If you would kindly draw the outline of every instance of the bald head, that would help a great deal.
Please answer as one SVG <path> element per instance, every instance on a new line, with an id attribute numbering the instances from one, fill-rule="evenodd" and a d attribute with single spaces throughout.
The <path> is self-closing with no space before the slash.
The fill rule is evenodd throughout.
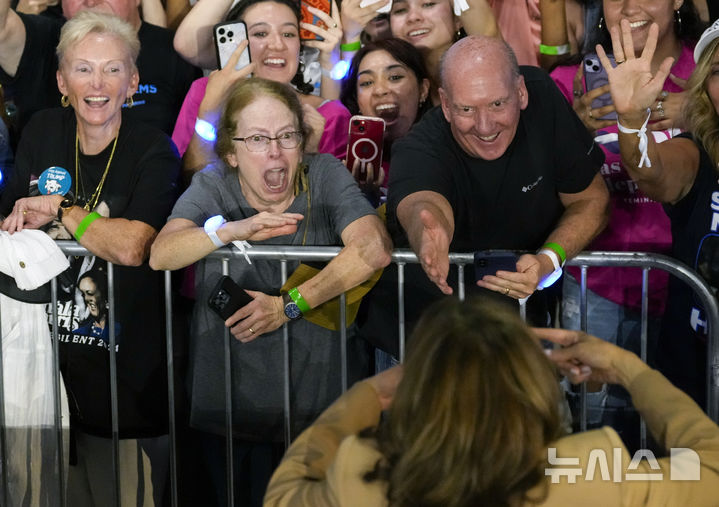
<path id="1" fill-rule="evenodd" d="M 507 79 L 513 81 L 519 76 L 519 69 L 516 57 L 510 46 L 500 38 L 472 35 L 464 38 L 453 44 L 443 56 L 440 67 L 440 75 L 441 85 L 447 92 L 455 79 L 467 80 L 476 77 L 483 77 L 487 74 L 495 74 L 501 69 L 505 69 Z"/>

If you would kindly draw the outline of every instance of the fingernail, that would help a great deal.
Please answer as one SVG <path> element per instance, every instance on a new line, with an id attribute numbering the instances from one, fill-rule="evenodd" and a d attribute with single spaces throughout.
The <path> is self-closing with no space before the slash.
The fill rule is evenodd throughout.
<path id="1" fill-rule="evenodd" d="M 582 365 L 581 369 L 580 369 L 583 374 L 588 374 L 592 372 L 592 370 L 590 366 L 585 366 L 587 365 L 583 366 Z"/>

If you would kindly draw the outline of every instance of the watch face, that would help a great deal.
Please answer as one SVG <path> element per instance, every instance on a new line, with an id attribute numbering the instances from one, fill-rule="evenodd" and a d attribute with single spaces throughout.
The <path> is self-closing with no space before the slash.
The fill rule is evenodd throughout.
<path id="1" fill-rule="evenodd" d="M 292 320 L 298 319 L 303 315 L 296 303 L 292 301 L 286 304 L 284 308 L 284 312 L 287 317 Z"/>

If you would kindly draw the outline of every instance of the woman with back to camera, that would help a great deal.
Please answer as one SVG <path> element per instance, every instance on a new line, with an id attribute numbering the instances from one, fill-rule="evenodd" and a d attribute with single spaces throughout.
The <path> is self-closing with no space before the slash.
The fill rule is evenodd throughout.
<path id="1" fill-rule="evenodd" d="M 468 0 L 468 8 L 458 16 L 453 13 L 453 0 L 393 0 L 390 12 L 390 24 L 392 36 L 405 40 L 420 50 L 430 77 L 430 103 L 435 106 L 440 104 L 438 90 L 440 82 L 439 76 L 440 60 L 448 48 L 464 34 L 472 34 L 501 37 L 493 12 L 486 0 Z M 376 10 L 387 3 L 381 0 L 365 7 L 359 7 L 360 0 L 346 0 L 343 4 L 342 16 L 343 36 L 343 51 L 353 48 L 355 51 L 360 49 L 360 34 Z M 343 52 L 345 58 L 350 54 Z"/>
<path id="2" fill-rule="evenodd" d="M 594 506 L 715 505 L 719 478 L 719 428 L 688 397 L 632 353 L 581 332 L 556 329 L 528 329 L 517 316 L 488 304 L 447 298 L 428 308 L 410 341 L 406 363 L 355 385 L 293 443 L 269 484 L 264 506 L 297 505 L 472 507 L 479 505 L 506 506 Z M 695 452 L 700 464 L 690 472 L 699 474 L 699 481 L 670 480 L 670 458 L 659 459 L 663 480 L 625 480 L 625 474 L 657 473 L 645 459 L 634 469 L 629 468 L 632 457 L 615 431 L 609 427 L 567 436 L 561 435 L 559 407 L 561 395 L 552 361 L 575 382 L 591 380 L 621 384 L 630 391 L 652 434 L 667 448 L 689 448 Z M 589 475 L 590 456 L 605 455 L 609 477 L 622 477 L 620 481 L 605 479 L 598 467 Z M 549 465 L 550 456 L 578 461 L 582 466 Z M 541 349 L 537 337 L 563 346 L 550 352 Z M 579 471 L 575 481 L 568 482 L 566 469 Z"/>
<path id="3" fill-rule="evenodd" d="M 329 153 L 342 158 L 346 149 L 349 113 L 338 100 L 327 100 L 311 94 L 312 86 L 304 82 L 299 59 L 301 45 L 300 36 L 300 10 L 297 2 L 290 0 L 242 0 L 228 12 L 231 2 L 199 2 L 186 17 L 176 36 L 175 42 L 182 55 L 194 61 L 204 60 L 211 47 L 212 35 L 206 32 L 205 25 L 212 25 L 212 19 L 242 20 L 247 26 L 248 43 L 252 64 L 238 71 L 233 68 L 240 54 L 247 46 L 243 42 L 223 70 L 214 71 L 209 78 L 202 78 L 194 82 L 185 99 L 172 136 L 183 158 L 183 166 L 190 175 L 213 160 L 212 138 L 204 139 L 195 131 L 196 120 L 204 120 L 216 127 L 224 99 L 234 84 L 250 75 L 289 84 L 295 86 L 306 116 L 314 131 L 312 138 L 306 140 L 308 152 Z M 325 38 L 324 42 L 312 42 L 320 47 L 320 57 L 329 59 L 339 40 L 342 30 L 335 20 L 321 13 L 329 28 L 312 27 L 311 29 Z M 205 37 L 207 42 L 199 47 L 196 39 Z M 302 23 L 302 28 L 310 28 Z"/>
<path id="4" fill-rule="evenodd" d="M 428 108 L 429 78 L 421 55 L 417 49 L 405 41 L 395 38 L 390 38 L 369 43 L 359 50 L 354 56 L 342 88 L 341 99 L 352 115 L 361 115 L 382 118 L 385 122 L 385 130 L 382 166 L 378 168 L 368 167 L 366 181 L 357 181 L 369 199 L 376 204 L 386 193 L 392 142 L 397 139 L 403 137 Z M 349 168 L 357 180 L 359 178 L 357 162 L 354 167 Z"/>
<path id="5" fill-rule="evenodd" d="M 620 133 L 619 142 L 623 163 L 644 193 L 658 202 L 665 203 L 673 236 L 673 256 L 693 268 L 714 288 L 719 287 L 716 232 L 717 169 L 719 164 L 719 20 L 703 33 L 694 51 L 697 66 L 688 84 L 684 115 L 688 132 L 659 144 L 648 135 L 646 157 L 642 162 L 643 152 L 639 150 L 637 133 Z M 706 401 L 707 317 L 703 307 L 686 285 L 672 278 L 669 285 L 669 297 L 656 353 L 658 368 L 703 406 Z M 657 26 L 652 26 L 647 43 L 642 52 L 636 50 L 628 36 L 632 27 L 623 20 L 621 26 L 612 30 L 613 51 L 627 61 L 608 71 L 612 97 L 618 114 L 618 123 L 629 129 L 640 129 L 647 118 L 647 109 L 652 107 L 651 94 L 660 92 L 662 83 L 671 70 L 672 60 L 667 56 L 655 70 L 654 42 L 657 38 Z"/>
<path id="6" fill-rule="evenodd" d="M 584 80 L 591 81 L 601 67 L 595 53 L 582 55 L 582 61 L 556 67 L 550 74 L 605 154 L 605 163 L 601 171 L 611 195 L 612 215 L 606 228 L 587 249 L 601 251 L 634 251 L 666 253 L 671 249 L 672 239 L 669 221 L 660 203 L 647 196 L 629 174 L 619 155 L 618 132 L 615 116 L 603 120 L 606 114 L 616 114 L 608 94 L 610 86 L 606 85 L 587 91 Z M 679 112 L 685 95 L 684 86 L 694 67 L 692 49 L 700 34 L 698 17 L 691 0 L 604 0 L 597 30 L 587 30 L 590 37 L 585 46 L 593 52 L 597 43 L 610 50 L 609 30 L 619 26 L 620 19 L 627 18 L 631 22 L 634 47 L 640 51 L 646 46 L 650 24 L 656 22 L 660 30 L 651 67 L 656 70 L 666 57 L 674 57 L 673 68 L 653 102 L 649 128 L 658 142 L 671 138 L 684 126 Z M 638 353 L 641 317 L 642 272 L 636 268 L 591 268 L 587 274 L 587 316 L 588 332 Z M 630 409 L 626 393 L 615 387 L 590 386 L 590 403 L 589 424 L 629 425 L 634 430 L 636 415 Z M 650 346 L 655 343 L 666 298 L 668 276 L 664 271 L 652 270 L 649 275 L 649 330 Z M 562 323 L 566 328 L 580 329 L 579 268 L 569 268 L 563 282 Z M 602 107 L 595 107 L 594 102 L 600 96 L 606 97 Z"/>
<path id="7" fill-rule="evenodd" d="M 66 107 L 37 112 L 25 128 L 17 150 L 16 169 L 0 200 L 0 214 L 7 215 L 1 229 L 12 233 L 27 228 L 41 228 L 55 219 L 92 255 L 71 259 L 69 277 L 72 281 L 69 292 L 59 291 L 58 300 L 61 369 L 68 394 L 77 463 L 68 469 L 68 505 L 106 505 L 112 497 L 114 486 L 108 344 L 91 333 L 89 337 L 79 330 L 85 308 L 83 274 L 111 262 L 115 265 L 115 291 L 117 367 L 121 481 L 119 494 L 122 504 L 153 505 L 162 501 L 168 459 L 167 402 L 162 277 L 150 269 L 146 262 L 152 240 L 164 223 L 175 200 L 180 161 L 170 139 L 159 130 L 133 120 L 124 113 L 123 104 L 130 104 L 140 81 L 135 63 L 140 47 L 136 32 L 129 24 L 112 15 L 83 11 L 64 24 L 57 49 L 59 67 L 56 79 Z M 40 185 L 40 189 L 58 188 L 47 195 L 27 197 L 31 179 L 54 183 Z"/>
<path id="8" fill-rule="evenodd" d="M 283 324 L 287 322 L 291 341 L 293 434 L 305 427 L 341 393 L 339 333 L 313 321 L 312 308 L 320 311 L 323 303 L 360 284 L 389 262 L 391 245 L 386 230 L 344 166 L 335 158 L 326 154 L 303 154 L 307 129 L 298 97 L 287 84 L 253 77 L 237 84 L 232 90 L 218 128 L 217 155 L 221 161 L 196 174 L 188 190 L 179 199 L 170 218 L 153 245 L 150 262 L 154 269 L 178 269 L 197 261 L 195 286 L 197 297 L 191 333 L 190 376 L 191 425 L 204 432 L 206 457 L 220 498 L 224 495 L 223 451 L 224 413 L 223 336 L 226 325 L 237 340 L 232 346 L 233 381 L 234 432 L 237 456 L 248 455 L 251 489 L 238 494 L 239 505 L 258 505 L 275 464 L 272 454 L 283 442 Z M 315 275 L 280 294 L 283 283 L 278 261 L 255 259 L 250 266 L 243 258 L 229 263 L 229 274 L 253 299 L 224 322 L 205 304 L 221 274 L 221 260 L 204 258 L 211 252 L 232 241 L 249 241 L 255 244 L 282 245 L 344 245 L 339 254 Z M 348 377 L 361 378 L 367 369 L 364 347 L 353 326 L 348 328 Z M 249 472 L 237 465 L 235 485 Z M 290 272 L 298 268 L 298 261 L 288 261 Z"/>

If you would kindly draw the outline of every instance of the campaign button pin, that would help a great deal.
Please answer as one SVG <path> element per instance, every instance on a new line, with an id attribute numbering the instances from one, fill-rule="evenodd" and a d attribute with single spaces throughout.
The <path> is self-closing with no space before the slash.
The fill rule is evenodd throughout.
<path id="1" fill-rule="evenodd" d="M 46 195 L 64 195 L 70 190 L 71 184 L 71 176 L 67 170 L 58 166 L 52 166 L 43 171 L 38 181 L 38 189 L 41 194 Z"/>

